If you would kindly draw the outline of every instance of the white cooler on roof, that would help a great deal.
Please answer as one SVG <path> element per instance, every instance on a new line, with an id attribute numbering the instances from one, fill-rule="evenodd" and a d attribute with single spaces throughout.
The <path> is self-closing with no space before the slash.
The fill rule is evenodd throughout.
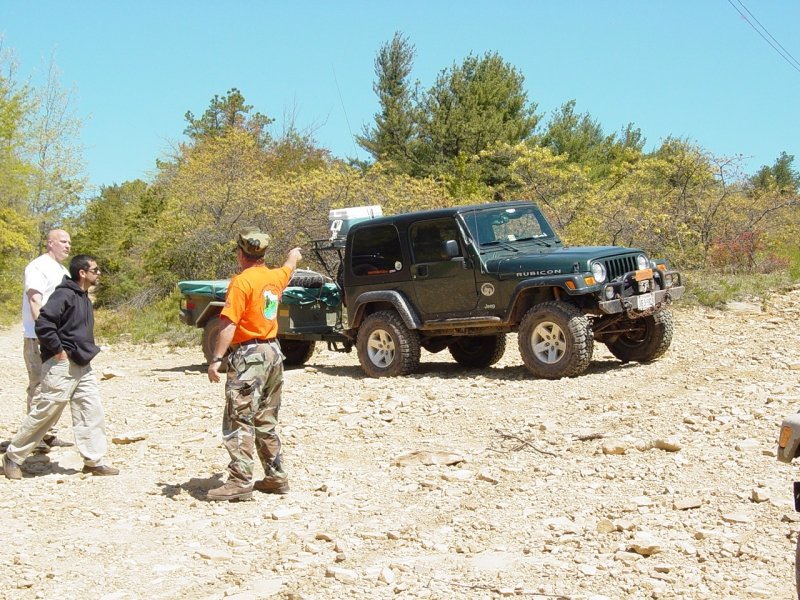
<path id="1" fill-rule="evenodd" d="M 344 245 L 347 234 L 351 226 L 362 221 L 377 217 L 382 216 L 382 211 L 381 206 L 377 205 L 368 206 L 354 207 L 339 209 L 333 209 L 329 211 L 329 220 L 331 236 L 330 241 L 336 245 Z"/>

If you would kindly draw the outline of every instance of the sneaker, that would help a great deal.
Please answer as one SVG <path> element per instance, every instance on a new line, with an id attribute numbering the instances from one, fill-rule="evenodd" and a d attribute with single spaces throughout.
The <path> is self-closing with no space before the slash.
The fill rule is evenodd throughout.
<path id="1" fill-rule="evenodd" d="M 232 481 L 229 481 L 222 486 L 208 491 L 207 498 L 210 501 L 235 501 L 250 500 L 252 497 L 252 486 L 245 484 Z"/>
<path id="2" fill-rule="evenodd" d="M 107 465 L 91 466 L 83 465 L 82 473 L 86 474 L 90 474 L 94 476 L 114 476 L 119 474 L 119 469 Z"/>
<path id="3" fill-rule="evenodd" d="M 50 448 L 59 447 L 70 447 L 74 446 L 74 443 L 69 441 L 58 438 L 55 436 L 46 436 L 43 440 Z"/>
<path id="4" fill-rule="evenodd" d="M 12 480 L 19 480 L 22 478 L 22 474 L 20 466 L 7 457 L 7 455 L 3 455 L 2 464 L 4 473 L 6 478 Z"/>
<path id="5" fill-rule="evenodd" d="M 268 476 L 255 482 L 253 488 L 264 493 L 281 494 L 287 494 L 289 491 L 288 477 L 283 477 Z"/>

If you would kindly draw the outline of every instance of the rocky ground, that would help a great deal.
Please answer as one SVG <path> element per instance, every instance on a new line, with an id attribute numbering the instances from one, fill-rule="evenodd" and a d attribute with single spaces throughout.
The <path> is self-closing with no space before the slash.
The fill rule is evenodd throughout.
<path id="1" fill-rule="evenodd" d="M 457 366 L 447 354 L 424 354 L 420 373 L 401 379 L 364 378 L 354 354 L 336 354 L 320 348 L 306 367 L 287 371 L 282 426 L 292 490 L 287 497 L 258 494 L 250 502 L 210 504 L 203 493 L 223 480 L 227 458 L 220 441 L 223 384 L 208 383 L 199 349 L 117 345 L 105 348 L 95 362 L 107 415 L 110 460 L 123 471 L 117 478 L 82 476 L 80 458 L 70 447 L 27 459 L 23 481 L 0 480 L 0 597 L 12 599 L 91 598 L 118 600 L 153 598 L 510 598 L 631 599 L 794 598 L 794 551 L 800 521 L 791 504 L 791 481 L 799 478 L 798 467 L 775 460 L 775 442 L 781 417 L 800 409 L 800 288 L 762 302 L 732 305 L 727 311 L 677 308 L 674 344 L 665 357 L 652 365 L 621 364 L 598 344 L 590 370 L 579 378 L 556 381 L 535 380 L 525 373 L 512 335 L 505 358 L 494 368 L 473 372 Z M 0 395 L 0 437 L 7 439 L 21 422 L 26 378 L 21 352 L 21 328 L 0 332 L 0 356 L 7 371 Z M 69 415 L 63 416 L 60 436 L 71 439 Z"/>

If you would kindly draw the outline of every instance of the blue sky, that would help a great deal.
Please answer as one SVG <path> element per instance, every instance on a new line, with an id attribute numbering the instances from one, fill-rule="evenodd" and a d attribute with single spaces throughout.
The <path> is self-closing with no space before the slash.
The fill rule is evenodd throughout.
<path id="1" fill-rule="evenodd" d="M 276 133 L 290 112 L 299 128 L 313 127 L 317 141 L 338 156 L 368 157 L 351 139 L 372 121 L 378 106 L 373 89 L 375 52 L 399 30 L 417 47 L 413 76 L 427 89 L 440 71 L 470 55 L 495 51 L 524 74 L 528 96 L 545 116 L 573 98 L 579 112 L 588 112 L 611 134 L 631 122 L 643 131 L 649 151 L 668 135 L 686 137 L 718 156 L 743 155 L 747 174 L 775 161 L 782 150 L 797 156 L 795 166 L 800 168 L 800 66 L 793 68 L 751 28 L 730 3 L 747 8 L 788 53 L 800 61 L 800 3 L 795 0 L 595 0 L 462 1 L 406 0 L 397 3 L 352 0 L 290 2 L 124 1 L 0 1 L 0 34 L 5 48 L 14 50 L 21 75 L 40 85 L 52 55 L 61 73 L 61 86 L 74 90 L 74 107 L 85 122 L 80 139 L 90 181 L 94 186 L 152 177 L 156 159 L 182 138 L 186 110 L 202 115 L 212 97 L 236 86 L 257 110 L 276 119 Z"/>

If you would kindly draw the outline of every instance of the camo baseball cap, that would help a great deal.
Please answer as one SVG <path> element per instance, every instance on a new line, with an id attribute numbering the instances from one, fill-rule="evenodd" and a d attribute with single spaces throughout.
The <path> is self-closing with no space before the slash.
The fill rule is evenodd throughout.
<path id="1" fill-rule="evenodd" d="M 251 227 L 241 230 L 237 237 L 237 245 L 243 252 L 246 255 L 253 258 L 259 258 L 263 257 L 269 244 L 270 238 L 268 234 L 262 232 L 257 228 Z"/>

